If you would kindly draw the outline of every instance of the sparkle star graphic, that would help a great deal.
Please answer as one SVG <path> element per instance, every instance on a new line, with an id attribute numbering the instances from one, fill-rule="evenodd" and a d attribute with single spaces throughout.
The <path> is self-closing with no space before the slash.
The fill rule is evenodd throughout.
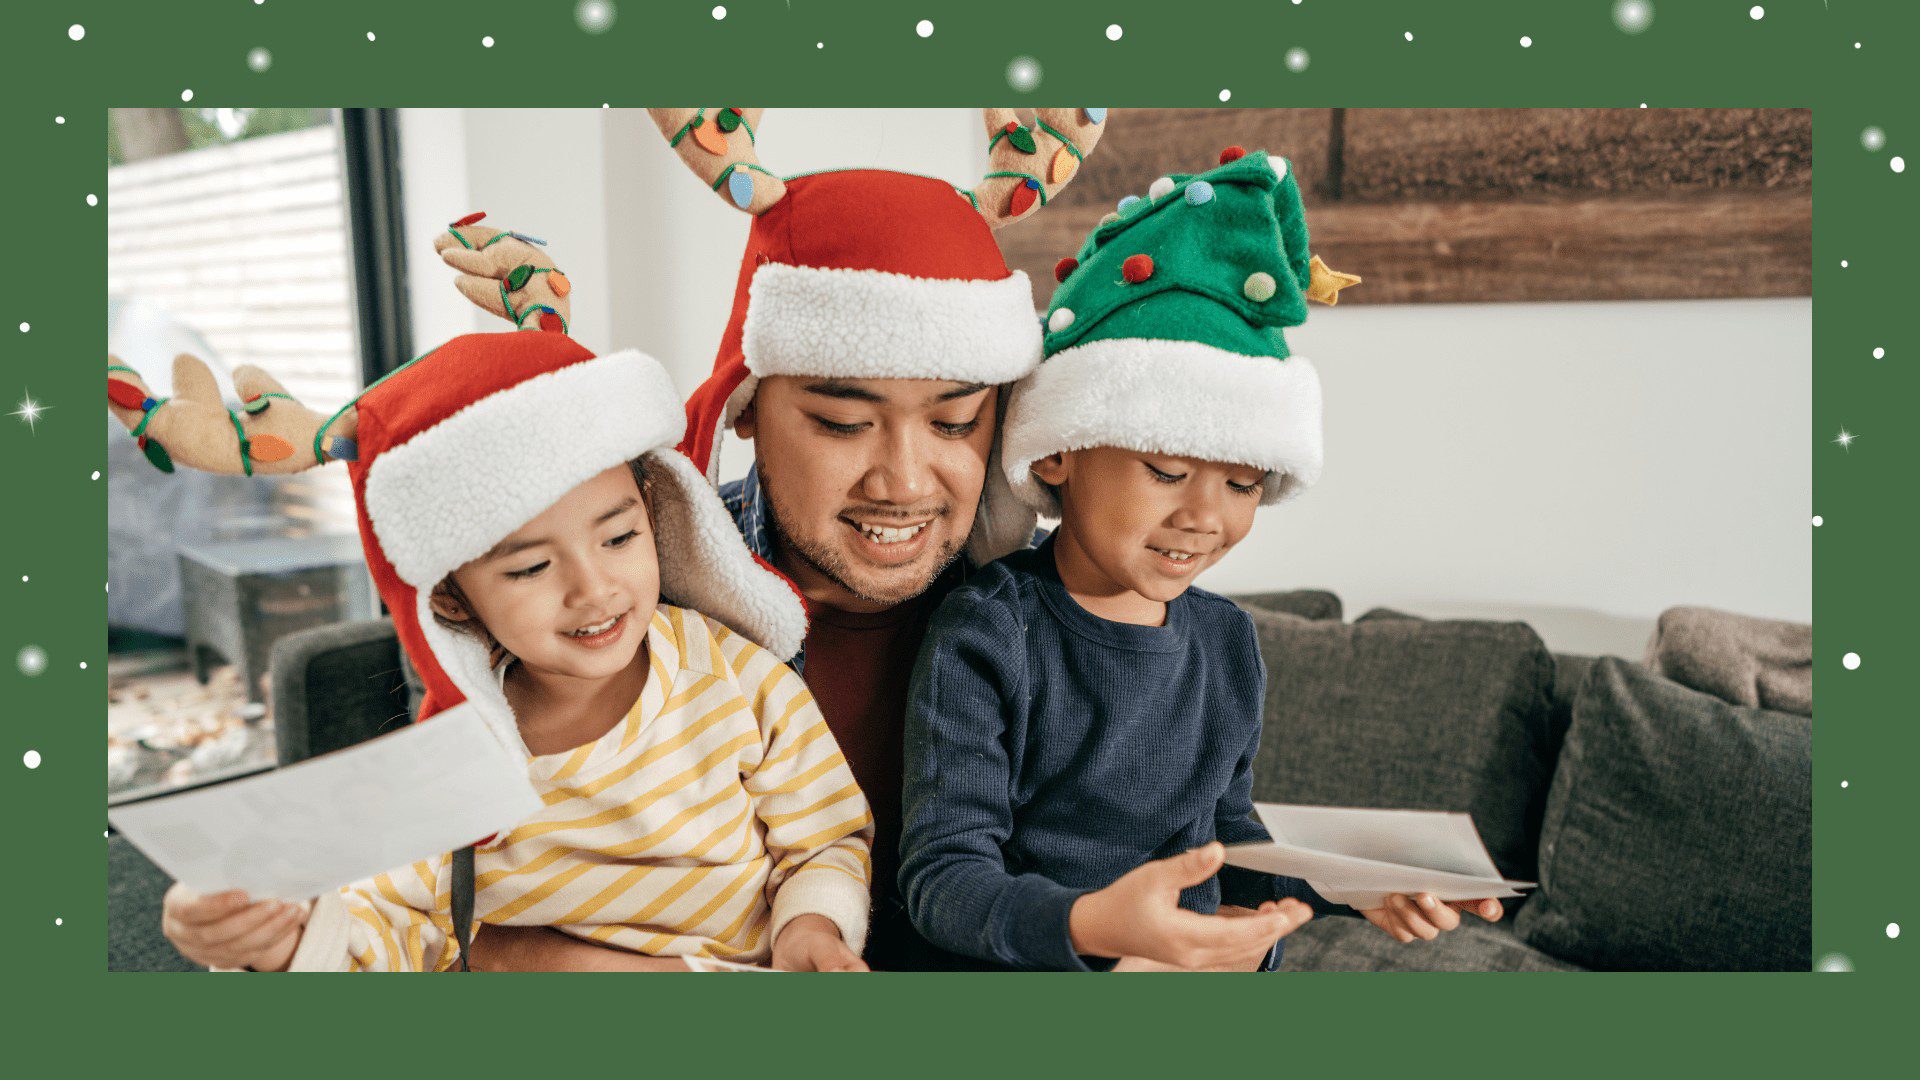
<path id="1" fill-rule="evenodd" d="M 48 407 L 34 401 L 28 392 L 23 391 L 24 396 L 18 407 L 12 414 L 28 424 L 31 432 L 35 431 L 35 426 L 40 416 Z"/>
<path id="2" fill-rule="evenodd" d="M 1850 451 L 1851 442 L 1855 440 L 1858 436 L 1849 432 L 1843 427 L 1833 441 L 1842 448 Z"/>

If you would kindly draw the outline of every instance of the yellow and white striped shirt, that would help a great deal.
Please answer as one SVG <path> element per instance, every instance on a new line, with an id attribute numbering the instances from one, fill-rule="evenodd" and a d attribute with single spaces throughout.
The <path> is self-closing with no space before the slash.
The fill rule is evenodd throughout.
<path id="1" fill-rule="evenodd" d="M 528 761 L 545 809 L 476 852 L 475 915 L 477 923 L 548 927 L 638 953 L 667 956 L 698 954 L 758 964 L 769 960 L 773 938 L 791 917 L 812 913 L 831 918 L 857 954 L 866 935 L 872 815 L 830 731 L 799 676 L 764 650 L 697 612 L 661 604 L 648 628 L 650 678 L 628 716 L 595 743 Z M 459 960 L 451 939 L 450 854 L 378 876 L 322 898 L 309 921 L 294 967 L 307 969 L 446 970 Z"/>

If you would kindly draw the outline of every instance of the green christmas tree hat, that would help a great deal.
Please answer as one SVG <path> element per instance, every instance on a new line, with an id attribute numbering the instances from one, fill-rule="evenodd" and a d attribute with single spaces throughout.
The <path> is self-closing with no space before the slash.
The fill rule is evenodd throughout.
<path id="1" fill-rule="evenodd" d="M 1264 504 L 1291 497 L 1317 481 L 1322 466 L 1321 391 L 1316 371 L 1306 358 L 1291 355 L 1282 330 L 1305 321 L 1307 299 L 1334 304 L 1339 290 L 1360 279 L 1335 272 L 1311 255 L 1298 186 L 1286 159 L 1229 147 L 1219 167 L 1200 175 L 1167 175 L 1153 182 L 1146 198 L 1130 196 L 1093 231 L 1078 253 L 1055 268 L 1061 283 L 1046 317 L 1045 360 L 1016 387 L 1010 400 L 1001 450 L 1004 471 L 1019 500 L 1040 515 L 1059 516 L 1057 499 L 1029 470 L 1034 461 L 1057 452 L 1107 446 L 1267 468 Z"/>

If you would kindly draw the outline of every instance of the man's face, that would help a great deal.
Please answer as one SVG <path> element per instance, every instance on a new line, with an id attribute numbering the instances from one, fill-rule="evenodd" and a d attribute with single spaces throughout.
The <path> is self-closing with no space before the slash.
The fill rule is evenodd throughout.
<path id="1" fill-rule="evenodd" d="M 758 382 L 752 402 L 735 425 L 736 434 L 754 440 L 757 467 L 772 510 L 782 566 L 811 600 L 850 610 L 880 610 L 920 595 L 961 552 L 972 527 L 995 434 L 996 387 L 923 379 L 827 379 L 771 375 Z"/>

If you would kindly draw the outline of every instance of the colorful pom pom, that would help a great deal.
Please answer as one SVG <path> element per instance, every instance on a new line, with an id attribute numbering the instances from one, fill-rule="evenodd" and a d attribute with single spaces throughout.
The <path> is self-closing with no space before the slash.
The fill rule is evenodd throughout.
<path id="1" fill-rule="evenodd" d="M 1136 254 L 1124 259 L 1122 266 L 1123 277 L 1127 283 L 1139 283 L 1148 280 L 1154 272 L 1154 264 L 1152 258 L 1145 254 Z"/>
<path id="2" fill-rule="evenodd" d="M 1221 151 L 1219 157 L 1219 164 L 1224 165 L 1245 156 L 1246 152 L 1242 146 L 1236 145 L 1230 145 Z"/>
<path id="3" fill-rule="evenodd" d="M 1142 202 L 1141 197 L 1134 195 L 1128 195 L 1119 200 L 1117 206 L 1117 210 L 1122 213 L 1126 212 L 1133 206 Z"/>
<path id="4" fill-rule="evenodd" d="M 1040 187 L 1038 181 L 1029 178 L 1023 180 L 1015 186 L 1009 199 L 1008 215 L 1018 217 L 1031 209 L 1037 200 Z"/>
<path id="5" fill-rule="evenodd" d="M 1056 333 L 1071 327 L 1076 317 L 1072 310 L 1064 307 L 1056 309 L 1048 316 L 1047 323 L 1048 331 Z"/>
<path id="6" fill-rule="evenodd" d="M 1148 192 L 1148 197 L 1156 201 L 1170 194 L 1174 190 L 1175 182 L 1171 177 L 1163 176 L 1151 182 Z"/>
<path id="7" fill-rule="evenodd" d="M 1108 109 L 1102 108 L 1083 108 L 1083 113 L 1089 122 L 1095 124 L 1102 123 L 1106 117 Z"/>
<path id="8" fill-rule="evenodd" d="M 1116 212 L 1109 212 L 1100 219 L 1098 225 L 1105 226 L 1119 220 L 1121 216 Z"/>
<path id="9" fill-rule="evenodd" d="M 739 209 L 747 209 L 753 201 L 754 193 L 754 183 L 750 169 L 735 168 L 728 178 L 728 195 Z"/>
<path id="10" fill-rule="evenodd" d="M 1059 260 L 1054 267 L 1054 275 L 1057 282 L 1063 282 L 1079 265 L 1076 258 L 1066 257 Z"/>
<path id="11" fill-rule="evenodd" d="M 131 383 L 108 377 L 108 394 L 111 403 L 122 408 L 144 410 L 150 407 L 148 403 L 152 400 L 142 390 Z"/>
<path id="12" fill-rule="evenodd" d="M 271 463 L 287 460 L 295 453 L 294 446 L 274 434 L 255 434 L 247 440 L 246 447 L 248 455 L 255 461 Z"/>
<path id="13" fill-rule="evenodd" d="M 1214 189 L 1210 182 L 1202 180 L 1191 181 L 1183 194 L 1189 204 L 1199 206 L 1211 201 L 1214 195 Z"/>
<path id="14" fill-rule="evenodd" d="M 1284 158 L 1269 156 L 1268 161 L 1269 166 L 1275 173 L 1278 179 L 1284 180 L 1287 177 L 1289 168 L 1288 163 Z"/>
<path id="15" fill-rule="evenodd" d="M 1277 293 L 1277 283 L 1273 276 L 1263 271 L 1256 271 L 1245 279 L 1243 286 L 1243 292 L 1246 297 L 1256 302 L 1264 302 L 1272 298 Z"/>
<path id="16" fill-rule="evenodd" d="M 459 228 L 475 224 L 485 219 L 486 213 L 482 211 L 471 213 L 451 223 L 449 228 Z"/>

